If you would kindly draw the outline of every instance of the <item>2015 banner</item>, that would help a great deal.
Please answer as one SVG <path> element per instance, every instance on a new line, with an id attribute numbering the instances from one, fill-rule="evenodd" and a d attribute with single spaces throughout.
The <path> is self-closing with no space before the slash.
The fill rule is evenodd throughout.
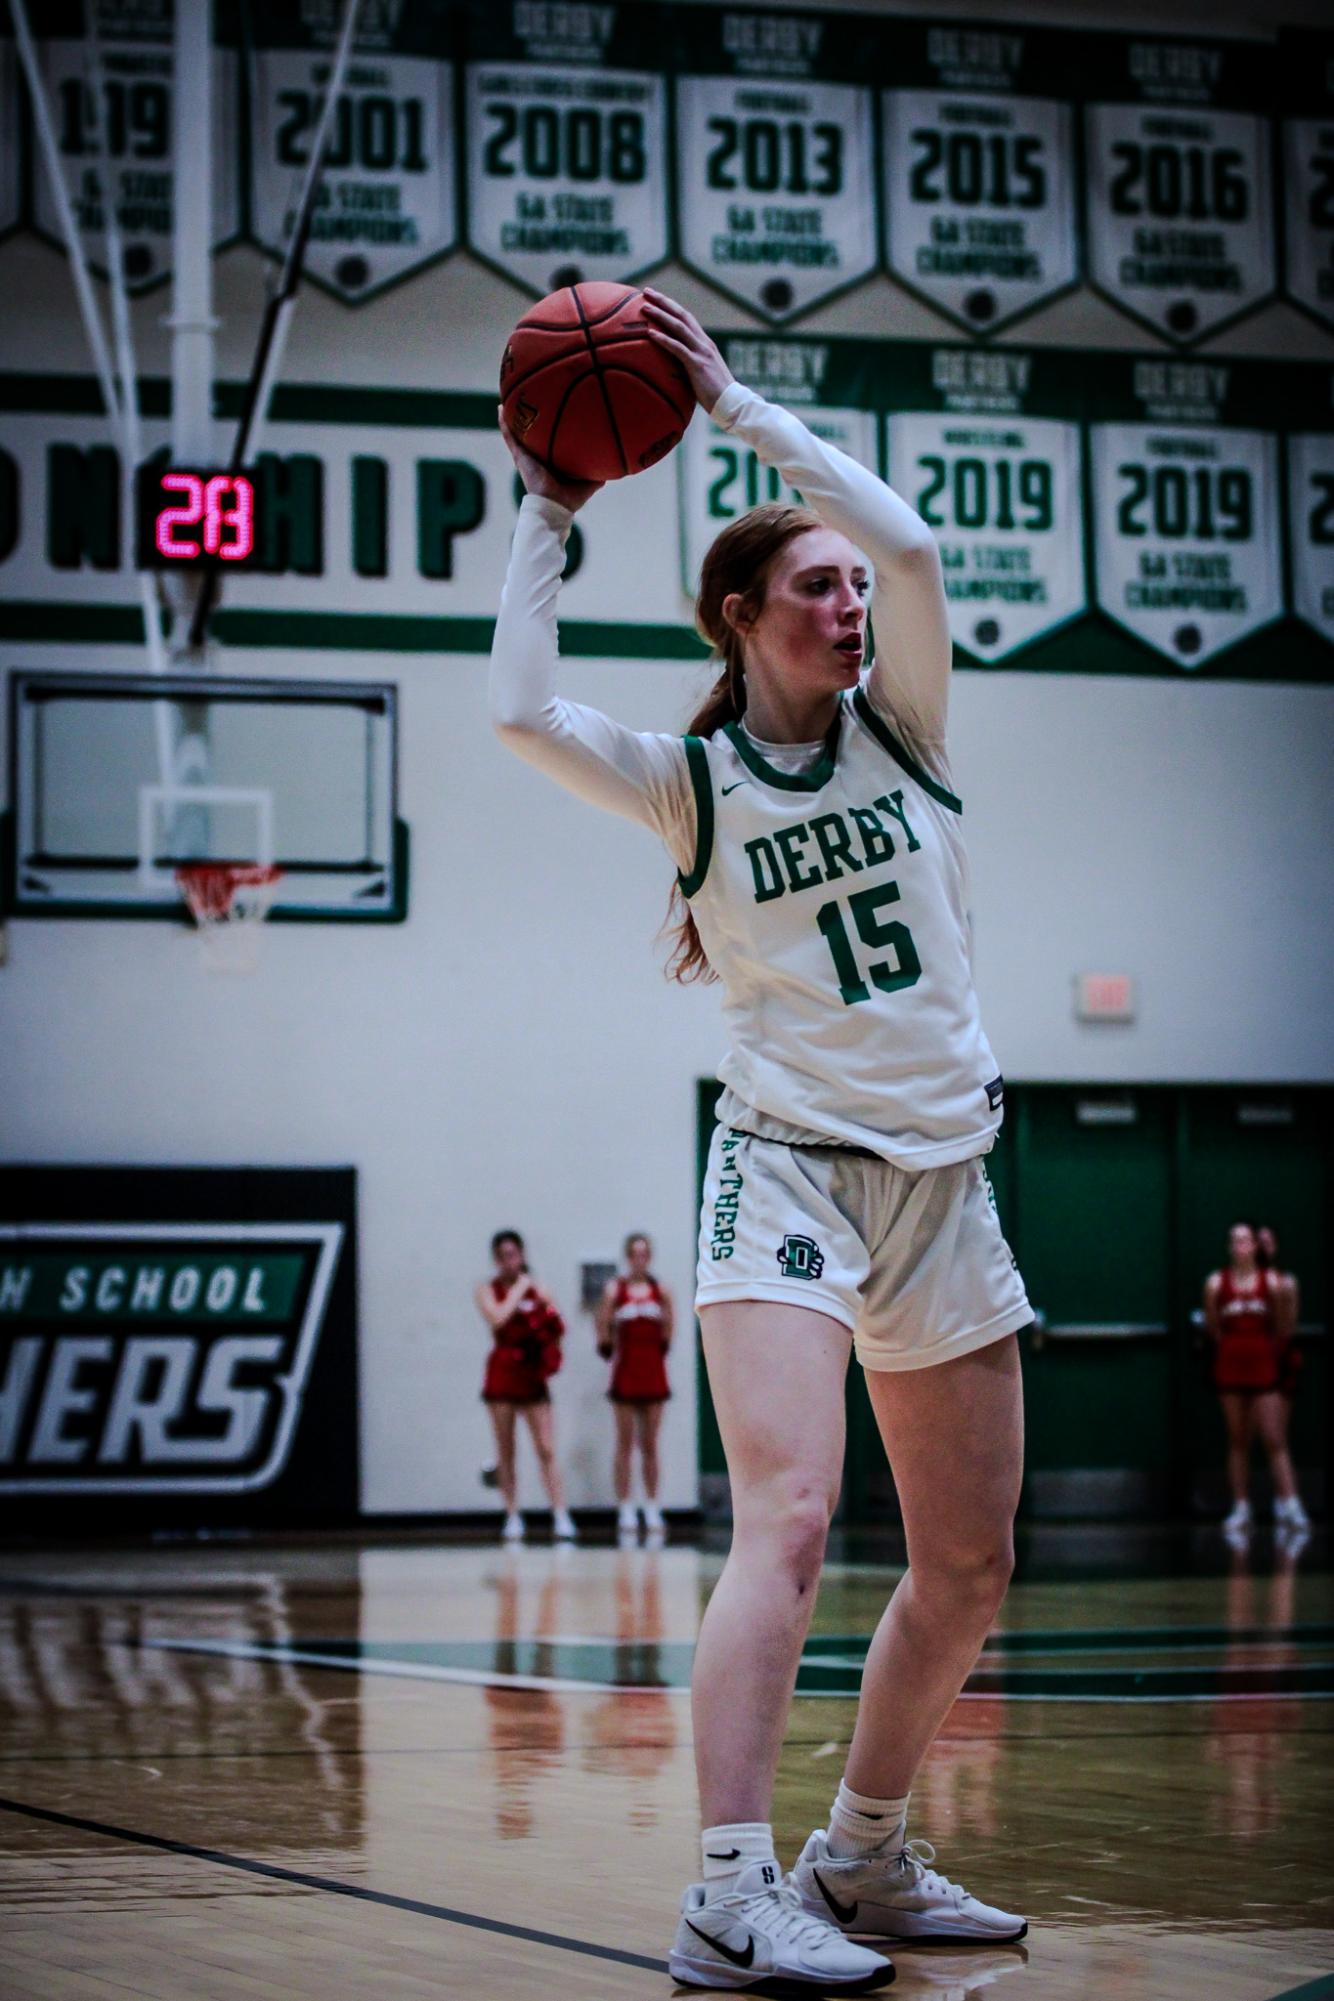
<path id="1" fill-rule="evenodd" d="M 1273 48 L 1266 43 L 1143 36 L 1109 36 L 1084 42 L 1084 60 L 1094 80 L 1085 114 L 1090 281 L 1121 307 L 1170 340 L 1184 344 L 1214 333 L 1271 295 L 1275 286 L 1271 179 Z"/>
<path id="2" fill-rule="evenodd" d="M 648 3 L 550 8 L 507 0 L 504 5 L 476 6 L 470 19 L 465 95 L 468 247 L 538 296 L 583 279 L 628 280 L 662 261 L 668 253 L 667 88 L 659 57 L 666 29 L 662 11 Z"/>
<path id="3" fill-rule="evenodd" d="M 709 282 L 773 323 L 783 322 L 866 278 L 876 266 L 874 108 L 868 78 L 873 72 L 875 25 L 863 16 L 755 12 L 702 6 L 677 9 L 677 193 L 681 257 Z"/>
<path id="4" fill-rule="evenodd" d="M 347 302 L 364 300 L 450 251 L 458 241 L 454 100 L 454 11 L 445 0 L 414 0 L 411 7 L 364 9 L 333 120 L 306 256 L 306 271 Z M 285 253 L 331 73 L 339 23 L 337 9 L 312 10 L 297 0 L 273 0 L 255 15 L 254 89 L 251 110 L 251 235 L 277 257 Z"/>
<path id="5" fill-rule="evenodd" d="M 1070 39 L 1051 32 L 947 23 L 887 22 L 883 66 L 895 80 L 882 96 L 882 171 L 887 265 L 900 281 L 971 332 L 991 333 L 1078 282 L 1072 106 L 1063 98 L 1070 58 Z"/>
<path id="6" fill-rule="evenodd" d="M 38 17 L 38 60 L 78 229 L 91 266 L 105 277 L 108 267 L 107 202 L 114 202 L 127 289 L 137 294 L 165 281 L 171 274 L 174 191 L 177 174 L 201 170 L 176 116 L 172 10 L 160 0 L 121 0 L 115 9 L 86 7 L 83 0 L 46 0 Z M 217 45 L 212 52 L 213 144 L 210 170 L 214 189 L 214 248 L 232 241 L 240 230 L 235 166 L 238 148 L 238 82 L 236 49 Z M 34 161 L 33 221 L 38 233 L 55 242 L 63 242 L 57 205 L 45 170 Z"/>

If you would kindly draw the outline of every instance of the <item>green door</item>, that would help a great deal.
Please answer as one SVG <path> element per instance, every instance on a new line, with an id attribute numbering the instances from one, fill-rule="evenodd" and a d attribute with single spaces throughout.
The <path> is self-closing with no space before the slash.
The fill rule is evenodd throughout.
<path id="1" fill-rule="evenodd" d="M 1011 1092 L 1009 1186 L 997 1199 L 1039 1323 L 1022 1337 L 1027 1425 L 1025 1508 L 1043 1516 L 1159 1513 L 1168 1497 L 1171 1420 L 1170 1352 L 1166 1316 L 1170 1271 L 1173 1094 L 1160 1088 L 1026 1085 Z"/>
<path id="2" fill-rule="evenodd" d="M 1180 1135 L 1180 1246 L 1176 1276 L 1182 1454 L 1186 1475 L 1182 1500 L 1194 1510 L 1216 1516 L 1225 1506 L 1223 1426 L 1198 1313 L 1206 1274 L 1226 1263 L 1228 1227 L 1238 1219 L 1271 1226 L 1278 1234 L 1280 1267 L 1296 1274 L 1301 1288 L 1302 1363 L 1289 1440 L 1307 1503 L 1322 1506 L 1329 1431 L 1328 1313 L 1332 1194 L 1330 1139 L 1334 1092 L 1224 1087 L 1184 1091 Z M 1257 1477 L 1264 1461 L 1257 1453 Z"/>

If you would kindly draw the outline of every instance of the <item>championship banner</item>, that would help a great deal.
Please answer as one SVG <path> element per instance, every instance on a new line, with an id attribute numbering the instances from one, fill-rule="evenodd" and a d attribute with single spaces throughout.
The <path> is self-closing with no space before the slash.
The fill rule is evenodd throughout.
<path id="1" fill-rule="evenodd" d="M 763 317 L 781 323 L 865 279 L 876 264 L 874 123 L 872 93 L 865 80 L 873 73 L 876 24 L 866 16 L 757 12 L 710 6 L 677 9 L 676 150 L 680 255 L 705 280 Z"/>
<path id="2" fill-rule="evenodd" d="M 1270 297 L 1275 287 L 1271 169 L 1272 43 L 1109 36 L 1083 38 L 1085 71 L 1092 79 L 1085 125 L 1088 253 L 1091 282 L 1118 306 L 1171 341 L 1188 344 L 1214 333 Z"/>
<path id="3" fill-rule="evenodd" d="M 1144 644 L 1185 668 L 1197 668 L 1280 617 L 1284 611 L 1277 441 L 1261 379 L 1235 364 L 1123 356 L 1099 358 L 1099 406 L 1124 421 L 1095 421 L 1090 428 L 1097 598 L 1100 608 Z"/>
<path id="4" fill-rule="evenodd" d="M 358 1514 L 356 1299 L 356 1177 L 353 1169 L 10 1167 L 0 1169 L 0 1519 L 31 1534 L 96 1522 L 138 1528 L 347 1522 Z"/>
<path id="5" fill-rule="evenodd" d="M 668 252 L 667 87 L 661 68 L 667 21 L 658 7 L 619 0 L 614 4 L 549 7 L 526 0 L 475 0 L 469 19 L 465 93 L 468 246 L 474 253 L 538 296 L 584 280 L 630 280 L 664 260 Z"/>
<path id="6" fill-rule="evenodd" d="M 1037 350 L 916 349 L 905 366 L 895 355 L 888 437 L 888 479 L 935 532 L 942 559 L 952 638 L 959 649 L 978 663 L 997 663 L 1047 637 L 1087 610 L 1079 375 L 1067 356 Z"/>
<path id="7" fill-rule="evenodd" d="M 869 357 L 850 343 L 724 335 L 719 344 L 736 378 L 773 402 L 795 409 L 813 433 L 879 474 L 878 423 L 872 406 Z M 801 501 L 801 495 L 786 485 L 776 468 L 764 465 L 752 449 L 698 412 L 678 450 L 682 586 L 693 601 L 706 550 L 724 527 L 757 504 L 773 500 Z"/>
<path id="8" fill-rule="evenodd" d="M 1284 29 L 1278 41 L 1283 112 L 1282 151 L 1284 174 L 1284 289 L 1289 298 L 1326 325 L 1334 328 L 1334 34 Z"/>
<path id="9" fill-rule="evenodd" d="M 882 71 L 895 79 L 882 98 L 883 191 L 887 266 L 905 286 L 973 333 L 992 333 L 1078 282 L 1073 114 L 1064 97 L 1071 73 L 1071 39 L 1049 31 L 896 20 L 882 24 Z"/>
<path id="10" fill-rule="evenodd" d="M 1296 616 L 1330 642 L 1334 642 L 1334 370 L 1321 368 L 1311 371 L 1323 378 L 1323 394 L 1308 399 L 1308 420 L 1325 428 L 1294 433 L 1287 438 L 1289 543 L 1293 606 Z"/>
<path id="11" fill-rule="evenodd" d="M 45 0 L 38 14 L 38 59 L 77 226 L 93 270 L 107 275 L 106 208 L 109 186 L 115 199 L 127 290 L 138 294 L 164 282 L 171 276 L 175 177 L 200 170 L 191 154 L 190 133 L 178 133 L 175 103 L 172 0 Z M 238 154 L 238 69 L 235 48 L 215 46 L 212 53 L 212 177 L 216 250 L 239 234 L 236 163 Z M 63 246 L 58 212 L 43 162 L 33 157 L 34 226 L 43 237 Z"/>
<path id="12" fill-rule="evenodd" d="M 362 9 L 355 44 L 335 111 L 305 259 L 305 273 L 346 302 L 360 303 L 454 249 L 458 240 L 452 8 L 446 0 L 387 0 L 387 4 Z M 269 0 L 251 13 L 257 45 L 251 70 L 251 236 L 275 256 L 284 256 L 331 73 L 341 10 L 292 0 Z"/>

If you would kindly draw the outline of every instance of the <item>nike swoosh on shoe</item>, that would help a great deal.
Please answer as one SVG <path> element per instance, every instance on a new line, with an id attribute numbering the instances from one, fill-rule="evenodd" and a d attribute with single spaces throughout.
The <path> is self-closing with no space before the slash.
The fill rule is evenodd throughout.
<path id="1" fill-rule="evenodd" d="M 814 1880 L 821 1894 L 832 1913 L 841 1923 L 850 1924 L 856 1919 L 860 1905 L 855 1901 L 849 1906 L 842 1903 L 831 1893 L 817 1871 L 811 1870 Z"/>
<path id="2" fill-rule="evenodd" d="M 746 1950 L 744 1954 L 728 1946 L 720 1938 L 699 1929 L 687 1918 L 687 1927 L 700 1939 L 715 1949 L 730 1962 L 739 1968 L 746 1969 L 750 1968 L 754 1962 L 755 1944 L 753 1936 L 748 1940 Z"/>

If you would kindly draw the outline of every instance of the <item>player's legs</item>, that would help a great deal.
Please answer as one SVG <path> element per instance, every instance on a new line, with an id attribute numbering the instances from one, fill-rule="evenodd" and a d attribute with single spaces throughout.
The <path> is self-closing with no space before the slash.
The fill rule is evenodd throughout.
<path id="1" fill-rule="evenodd" d="M 633 1414 L 639 1448 L 644 1494 L 649 1503 L 657 1503 L 659 1479 L 658 1437 L 663 1407 L 661 1401 L 636 1405 Z"/>
<path id="2" fill-rule="evenodd" d="M 854 1791 L 877 1799 L 898 1799 L 910 1792 L 915 1772 L 974 1664 L 1007 1588 L 1013 1561 L 1012 1527 L 1022 1476 L 1023 1408 L 1017 1340 L 1012 1335 L 940 1365 L 908 1371 L 866 1372 L 866 1386 L 895 1479 L 903 1514 L 909 1564 L 879 1624 L 868 1653 L 845 1780 Z"/>
<path id="3" fill-rule="evenodd" d="M 633 1407 L 621 1402 L 613 1402 L 612 1407 L 615 1422 L 616 1434 L 613 1474 L 615 1499 L 623 1509 L 630 1502 L 632 1478 L 632 1458 L 635 1428 Z"/>
<path id="4" fill-rule="evenodd" d="M 692 1693 L 697 1772 L 704 1826 L 766 1820 L 801 1649 L 811 1619 L 830 1518 L 839 1493 L 844 1445 L 844 1383 L 851 1344 L 850 1330 L 826 1315 L 792 1306 L 745 1300 L 703 1305 L 700 1317 L 708 1376 L 732 1489 L 733 1540 L 726 1564 L 706 1610 L 696 1647 Z"/>
<path id="5" fill-rule="evenodd" d="M 1219 1393 L 1227 1434 L 1227 1475 L 1230 1496 L 1235 1506 L 1247 1502 L 1249 1491 L 1249 1473 L 1255 1399 L 1240 1392 L 1223 1390 Z"/>
<path id="6" fill-rule="evenodd" d="M 1282 1396 L 1275 1390 L 1252 1399 L 1253 1421 L 1269 1461 L 1275 1495 L 1278 1500 L 1289 1501 L 1296 1496 L 1297 1489 L 1294 1471 L 1286 1440 L 1286 1423 Z"/>
<path id="7" fill-rule="evenodd" d="M 497 1463 L 497 1483 L 503 1498 L 507 1515 L 512 1515 L 516 1512 L 515 1433 L 516 1407 L 512 1402 L 492 1402 L 487 1403 L 495 1435 Z"/>
<path id="8" fill-rule="evenodd" d="M 554 1414 L 550 1402 L 535 1402 L 524 1407 L 524 1413 L 538 1458 L 540 1474 L 553 1510 L 558 1516 L 564 1512 L 563 1488 L 554 1448 Z"/>

